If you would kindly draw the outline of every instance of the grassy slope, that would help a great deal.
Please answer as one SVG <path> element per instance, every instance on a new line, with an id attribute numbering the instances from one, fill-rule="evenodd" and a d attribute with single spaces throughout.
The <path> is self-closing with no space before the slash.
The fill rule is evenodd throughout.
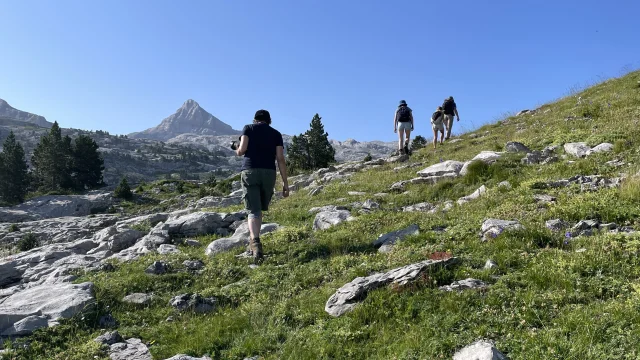
<path id="1" fill-rule="evenodd" d="M 544 220 L 556 218 L 573 221 L 590 218 L 638 226 L 640 192 L 635 181 L 620 188 L 585 194 L 574 188 L 543 191 L 558 198 L 557 204 L 541 207 L 533 201 L 533 183 L 584 174 L 616 175 L 621 171 L 636 172 L 633 165 L 615 169 L 603 164 L 614 157 L 635 164 L 639 157 L 640 71 L 590 88 L 579 94 L 587 105 L 577 105 L 575 96 L 541 107 L 552 111 L 513 118 L 475 131 L 479 138 L 462 135 L 464 141 L 418 152 L 411 159 L 429 164 L 445 159 L 468 160 L 482 150 L 497 150 L 510 140 L 520 141 L 535 149 L 579 140 L 595 145 L 605 141 L 616 143 L 616 152 L 567 163 L 521 166 L 518 157 L 508 156 L 498 162 L 488 178 L 469 177 L 435 186 L 411 184 L 408 195 L 391 195 L 381 201 L 382 210 L 323 232 L 311 232 L 312 217 L 307 211 L 310 207 L 336 203 L 336 199 L 363 200 L 368 197 L 349 197 L 346 191 L 384 192 L 393 182 L 414 177 L 417 168 L 394 172 L 391 166 L 356 174 L 348 184 L 330 184 L 320 196 L 310 198 L 303 192 L 275 204 L 265 220 L 285 225 L 288 229 L 263 239 L 268 258 L 263 266 L 251 271 L 245 260 L 234 258 L 240 250 L 207 259 L 201 249 L 182 248 L 182 256 L 149 256 L 130 264 L 119 265 L 115 273 L 86 274 L 78 281 L 94 281 L 101 310 L 109 308 L 120 323 L 119 332 L 126 337 L 137 337 L 150 342 L 154 358 L 162 359 L 181 353 L 224 359 L 260 355 L 267 359 L 343 358 L 356 359 L 426 359 L 449 358 L 456 350 L 482 337 L 495 340 L 498 348 L 512 359 L 636 359 L 640 354 L 640 260 L 640 236 L 600 235 L 568 241 L 544 228 Z M 385 288 L 374 291 L 352 312 L 336 319 L 324 313 L 324 303 L 336 289 L 354 278 L 423 260 L 436 251 L 447 251 L 464 260 L 460 266 L 433 274 L 426 280 L 401 289 Z M 95 326 L 95 316 L 88 316 L 34 334 L 31 351 L 20 353 L 23 358 L 84 359 L 102 356 L 90 340 L 104 331 Z M 167 303 L 171 296 L 187 291 L 220 297 L 225 305 L 210 315 L 174 314 Z M 424 201 L 438 202 L 470 194 L 482 183 L 490 189 L 484 197 L 442 215 L 395 212 L 396 207 Z M 201 276 L 183 272 L 153 278 L 144 274 L 144 268 L 156 258 L 165 258 L 178 268 L 185 259 L 202 259 L 207 267 Z M 378 234 L 414 223 L 421 225 L 422 233 L 399 244 L 391 254 L 378 254 L 371 244 Z M 482 220 L 491 217 L 520 220 L 528 230 L 504 234 L 489 242 L 480 242 L 478 234 Z M 469 277 L 481 279 L 492 285 L 486 292 L 443 293 L 435 287 Z M 120 302 L 123 296 L 132 292 L 154 292 L 158 298 L 148 307 L 131 307 Z M 571 115 L 581 118 L 584 113 L 599 112 L 594 120 L 564 120 Z M 513 190 L 498 190 L 496 184 L 505 179 L 513 183 Z M 498 262 L 498 269 L 482 270 L 488 257 Z M 436 226 L 447 226 L 445 233 L 429 231 Z M 215 238 L 201 237 L 204 244 Z M 175 322 L 164 321 L 172 314 Z"/>

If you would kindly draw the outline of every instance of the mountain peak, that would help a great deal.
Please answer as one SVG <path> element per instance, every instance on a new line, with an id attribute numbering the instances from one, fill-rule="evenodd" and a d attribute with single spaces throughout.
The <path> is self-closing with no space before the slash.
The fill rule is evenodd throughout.
<path id="1" fill-rule="evenodd" d="M 199 108 L 200 106 L 196 101 L 192 99 L 188 99 L 183 103 L 182 108 Z"/>
<path id="2" fill-rule="evenodd" d="M 49 122 L 42 116 L 23 111 L 16 109 L 9 105 L 7 101 L 0 99 L 0 117 L 2 117 L 21 122 L 36 125 L 41 127 L 50 128 L 53 124 Z"/>

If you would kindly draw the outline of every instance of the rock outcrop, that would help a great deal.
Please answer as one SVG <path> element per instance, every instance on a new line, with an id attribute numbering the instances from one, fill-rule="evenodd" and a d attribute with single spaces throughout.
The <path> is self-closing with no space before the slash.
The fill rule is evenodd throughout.
<path id="1" fill-rule="evenodd" d="M 231 237 L 218 239 L 211 242 L 207 247 L 205 251 L 205 255 L 212 256 L 221 252 L 232 250 L 232 249 L 248 245 L 250 240 L 250 234 L 248 222 L 244 222 L 239 226 Z M 260 234 L 262 235 L 270 233 L 280 229 L 279 225 L 275 223 L 268 224 L 262 224 Z"/>
<path id="2" fill-rule="evenodd" d="M 314 220 L 313 225 L 313 230 L 325 230 L 346 221 L 351 221 L 354 219 L 351 214 L 348 210 L 332 210 L 328 211 L 322 211 L 317 214 Z"/>
<path id="3" fill-rule="evenodd" d="M 390 252 L 395 244 L 399 241 L 402 241 L 405 237 L 419 234 L 419 226 L 414 224 L 407 227 L 406 228 L 381 235 L 373 242 L 373 245 L 378 248 L 378 251 L 382 253 Z"/>
<path id="4" fill-rule="evenodd" d="M 0 208 L 0 223 L 5 222 L 21 222 L 63 217 L 70 216 L 86 216 L 94 213 L 106 211 L 114 202 L 112 195 L 108 192 L 96 191 L 92 191 L 85 195 L 48 195 L 35 198 L 16 206 L 8 208 Z"/>

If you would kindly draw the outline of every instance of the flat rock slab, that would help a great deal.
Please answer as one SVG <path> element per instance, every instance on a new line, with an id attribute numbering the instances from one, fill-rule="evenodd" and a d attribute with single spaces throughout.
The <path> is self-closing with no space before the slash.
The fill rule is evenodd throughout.
<path id="1" fill-rule="evenodd" d="M 93 191 L 83 195 L 48 195 L 35 198 L 13 207 L 0 209 L 0 222 L 17 220 L 17 217 L 22 217 L 22 220 L 37 220 L 70 216 L 85 216 L 89 215 L 93 212 L 104 212 L 113 202 L 113 198 L 111 192 Z"/>
<path id="2" fill-rule="evenodd" d="M 613 151 L 614 147 L 614 145 L 610 143 L 602 143 L 587 151 L 587 156 L 597 153 L 609 152 Z"/>
<path id="3" fill-rule="evenodd" d="M 483 184 L 482 186 L 475 191 L 471 194 L 462 198 L 458 199 L 457 204 L 462 205 L 473 200 L 477 199 L 486 193 L 487 189 Z"/>
<path id="4" fill-rule="evenodd" d="M 58 284 L 35 286 L 16 293 L 6 298 L 0 305 L 0 333 L 3 333 L 25 318 L 32 316 L 39 316 L 46 317 L 50 323 L 61 318 L 68 319 L 81 312 L 94 303 L 95 299 L 93 292 L 93 283 L 89 282 L 79 284 L 62 283 Z"/>
<path id="5" fill-rule="evenodd" d="M 576 157 L 586 157 L 591 149 L 586 143 L 582 142 L 577 142 L 575 143 L 567 143 L 564 145 L 564 149 L 566 153 L 572 155 Z"/>
<path id="6" fill-rule="evenodd" d="M 221 252 L 228 251 L 235 248 L 248 245 L 250 240 L 249 224 L 246 222 L 239 226 L 231 237 L 214 240 L 208 245 L 205 251 L 205 255 L 212 256 Z M 279 224 L 273 223 L 262 224 L 260 234 L 263 235 L 276 231 L 281 228 Z"/>
<path id="7" fill-rule="evenodd" d="M 436 207 L 432 204 L 427 202 L 422 202 L 424 203 L 420 203 L 403 207 L 402 210 L 404 212 L 427 212 L 431 211 Z"/>
<path id="8" fill-rule="evenodd" d="M 483 281 L 471 278 L 466 278 L 468 279 L 453 282 L 452 284 L 439 287 L 440 290 L 447 291 L 459 291 L 475 289 L 484 289 L 488 287 Z M 489 268 L 495 267 L 495 263 L 491 262 L 492 263 L 486 262 L 488 263 L 484 265 L 486 269 L 487 265 L 493 263 L 493 265 L 490 265 Z"/>
<path id="9" fill-rule="evenodd" d="M 453 360 L 508 360 L 508 358 L 498 350 L 494 346 L 492 343 L 484 340 L 480 340 L 470 345 L 465 347 L 454 354 Z"/>
<path id="10" fill-rule="evenodd" d="M 317 214 L 314 220 L 313 225 L 313 230 L 324 230 L 339 224 L 346 221 L 350 221 L 354 219 L 351 214 L 348 210 L 334 210 L 332 211 L 323 211 Z"/>
<path id="11" fill-rule="evenodd" d="M 492 163 L 501 158 L 502 154 L 503 153 L 491 151 L 481 151 L 480 153 L 475 156 L 472 160 L 472 161 L 476 161 L 476 160 L 485 162 L 486 163 Z"/>
<path id="12" fill-rule="evenodd" d="M 148 304 L 152 301 L 153 297 L 152 295 L 143 293 L 133 293 L 126 296 L 121 300 L 126 303 L 144 305 Z"/>
<path id="13" fill-rule="evenodd" d="M 457 263 L 457 258 L 449 258 L 441 260 L 428 260 L 398 268 L 389 271 L 385 273 L 378 273 L 365 277 L 358 277 L 338 289 L 328 300 L 325 306 L 325 311 L 329 314 L 336 317 L 344 314 L 350 311 L 360 302 L 364 299 L 369 291 L 388 284 L 396 284 L 402 286 L 415 279 L 424 272 L 437 269 Z"/>
<path id="14" fill-rule="evenodd" d="M 153 359 L 147 347 L 140 339 L 132 338 L 125 341 L 113 344 L 110 347 L 110 360 L 153 360 Z"/>
<path id="15" fill-rule="evenodd" d="M 414 224 L 407 227 L 403 229 L 391 232 L 381 235 L 373 242 L 373 246 L 378 247 L 378 251 L 382 253 L 386 253 L 391 251 L 393 247 L 398 241 L 402 241 L 405 237 L 419 234 L 419 226 Z"/>
<path id="16" fill-rule="evenodd" d="M 458 161 L 448 160 L 428 167 L 416 173 L 420 176 L 423 177 L 458 176 L 460 171 L 465 163 Z"/>

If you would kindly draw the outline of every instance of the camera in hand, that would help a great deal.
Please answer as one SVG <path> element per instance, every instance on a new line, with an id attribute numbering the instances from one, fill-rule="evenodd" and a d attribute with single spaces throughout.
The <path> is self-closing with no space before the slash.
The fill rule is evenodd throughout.
<path id="1" fill-rule="evenodd" d="M 238 142 L 236 141 L 232 141 L 230 146 L 232 150 L 237 150 L 238 146 Z"/>

